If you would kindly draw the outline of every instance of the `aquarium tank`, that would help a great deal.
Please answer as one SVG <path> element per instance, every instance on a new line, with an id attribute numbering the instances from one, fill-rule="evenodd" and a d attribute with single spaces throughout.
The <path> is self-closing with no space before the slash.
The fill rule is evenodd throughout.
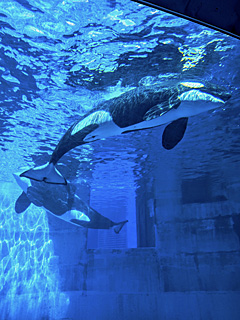
<path id="1" fill-rule="evenodd" d="M 0 320 L 7 320 L 127 320 L 131 319 L 144 320 L 240 320 L 240 69 L 240 43 L 238 39 L 212 29 L 146 5 L 127 0 L 1 0 L 0 5 L 0 115 Z"/>

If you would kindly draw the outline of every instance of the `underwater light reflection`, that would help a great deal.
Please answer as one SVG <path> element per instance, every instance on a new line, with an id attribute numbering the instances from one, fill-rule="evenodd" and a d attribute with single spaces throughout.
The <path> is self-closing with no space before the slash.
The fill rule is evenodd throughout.
<path id="1" fill-rule="evenodd" d="M 0 312 L 2 319 L 16 319 L 17 314 L 19 319 L 29 317 L 29 319 L 39 319 L 39 314 L 41 314 L 41 318 L 56 319 L 64 314 L 68 305 L 68 299 L 67 295 L 61 292 L 59 286 L 59 281 L 58 258 L 54 254 L 53 242 L 49 237 L 49 230 L 47 216 L 44 210 L 31 206 L 26 211 L 20 215 L 16 215 L 14 207 L 14 202 L 10 203 L 9 199 L 13 198 L 13 192 L 10 191 L 11 185 L 6 183 L 0 194 L 0 200 L 2 207 L 0 210 Z"/>

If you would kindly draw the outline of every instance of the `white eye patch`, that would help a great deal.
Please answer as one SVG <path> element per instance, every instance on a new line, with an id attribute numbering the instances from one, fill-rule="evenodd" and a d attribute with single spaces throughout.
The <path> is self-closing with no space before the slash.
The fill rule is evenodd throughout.
<path id="1" fill-rule="evenodd" d="M 77 133 L 81 130 L 89 125 L 94 124 L 101 124 L 110 121 L 112 121 L 112 118 L 109 112 L 103 111 L 96 111 L 85 118 L 78 123 L 76 124 L 71 133 L 71 135 L 73 135 Z"/>
<path id="2" fill-rule="evenodd" d="M 80 211 L 75 210 L 71 210 L 71 216 L 76 219 L 83 221 L 87 221 L 88 222 L 90 221 L 89 217 L 82 212 Z"/>
<path id="3" fill-rule="evenodd" d="M 213 96 L 213 95 L 202 92 L 198 90 L 193 89 L 193 90 L 188 91 L 181 94 L 179 97 L 181 101 L 207 101 L 215 103 L 224 103 L 224 101 L 220 99 Z"/>
<path id="4" fill-rule="evenodd" d="M 75 219 L 83 221 L 89 222 L 90 220 L 88 216 L 82 212 L 77 210 L 72 210 L 65 213 L 65 214 L 60 217 L 66 221 L 72 221 L 70 220 Z"/>

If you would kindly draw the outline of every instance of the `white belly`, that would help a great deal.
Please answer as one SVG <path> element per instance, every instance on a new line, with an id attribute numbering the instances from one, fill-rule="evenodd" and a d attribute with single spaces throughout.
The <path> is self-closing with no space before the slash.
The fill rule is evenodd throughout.
<path id="1" fill-rule="evenodd" d="M 104 123 L 100 124 L 98 128 L 85 137 L 84 142 L 90 142 L 101 139 L 116 135 L 119 135 L 127 131 L 131 131 L 145 129 L 159 126 L 173 121 L 180 118 L 193 116 L 198 114 L 209 110 L 214 109 L 223 105 L 222 102 L 216 103 L 212 103 L 208 101 L 194 102 L 190 101 L 185 101 L 176 109 L 172 109 L 165 114 L 161 116 L 155 118 L 151 120 L 144 121 L 127 127 L 121 128 L 116 125 L 113 121 L 108 121 Z"/>
<path id="2" fill-rule="evenodd" d="M 185 101 L 187 102 L 182 102 L 180 106 L 176 109 L 172 109 L 165 114 L 159 117 L 130 126 L 124 129 L 123 131 L 145 129 L 162 125 L 183 117 L 188 117 L 196 115 L 209 110 L 217 108 L 223 105 L 221 102 L 213 104 L 214 103 L 208 102 L 191 102 Z"/>

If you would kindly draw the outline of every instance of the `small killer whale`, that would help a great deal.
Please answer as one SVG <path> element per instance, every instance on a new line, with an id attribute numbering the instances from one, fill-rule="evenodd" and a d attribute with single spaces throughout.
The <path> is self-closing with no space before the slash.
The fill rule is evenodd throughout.
<path id="1" fill-rule="evenodd" d="M 92 208 L 77 195 L 75 185 L 69 184 L 60 186 L 58 185 L 47 185 L 43 182 L 39 182 L 22 177 L 18 174 L 13 174 L 14 177 L 17 183 L 23 191 L 16 201 L 15 206 L 15 211 L 19 214 L 25 211 L 29 207 L 31 203 L 39 207 L 43 207 L 48 212 L 62 220 L 63 220 L 76 226 L 80 226 L 93 229 L 113 229 L 115 233 L 119 233 L 123 227 L 128 222 L 127 220 L 120 222 L 115 222 L 105 217 Z"/>
<path id="2" fill-rule="evenodd" d="M 104 102 L 94 109 L 78 120 L 68 129 L 59 142 L 52 154 L 49 163 L 42 166 L 33 168 L 22 173 L 20 177 L 26 177 L 33 180 L 42 181 L 53 184 L 67 184 L 67 181 L 55 167 L 60 158 L 66 153 L 75 147 L 101 139 L 130 132 L 156 127 L 162 125 L 167 124 L 162 136 L 162 145 L 165 149 L 170 150 L 174 148 L 182 139 L 186 130 L 188 121 L 188 117 L 222 106 L 232 95 L 224 88 L 210 82 L 182 81 L 173 85 L 165 84 L 156 84 L 148 86 L 141 86 L 127 92 L 117 97 Z"/>

